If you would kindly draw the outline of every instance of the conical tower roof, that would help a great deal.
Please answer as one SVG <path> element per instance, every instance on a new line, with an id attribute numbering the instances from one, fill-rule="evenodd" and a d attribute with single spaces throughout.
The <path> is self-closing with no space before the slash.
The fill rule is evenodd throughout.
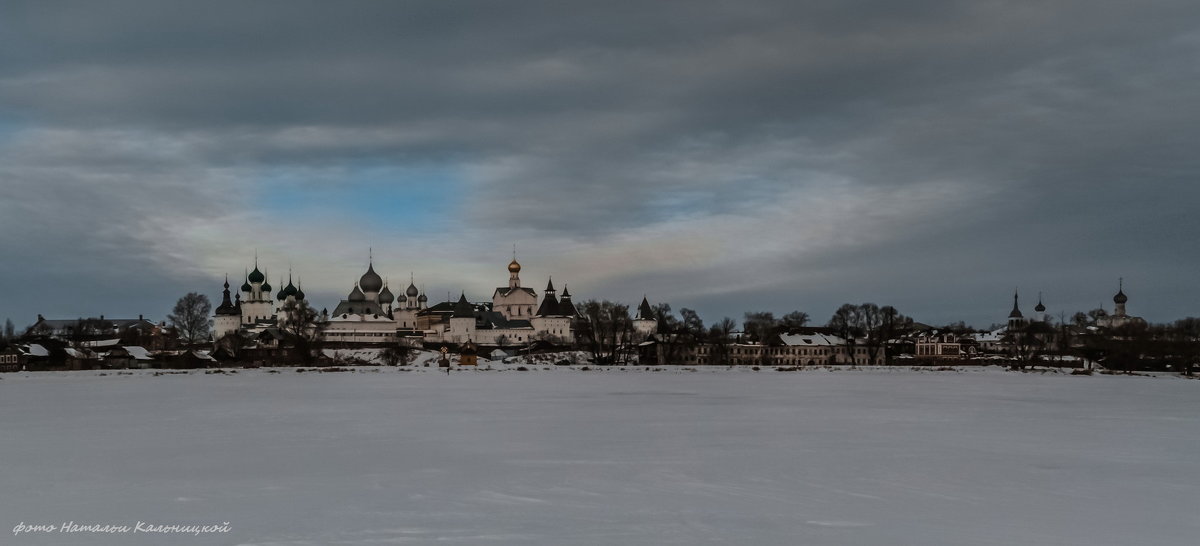
<path id="1" fill-rule="evenodd" d="M 475 316 L 474 307 L 465 299 L 465 292 L 460 294 L 460 298 L 455 304 L 452 318 L 472 318 Z"/>
<path id="2" fill-rule="evenodd" d="M 554 294 L 552 287 L 551 285 L 544 296 L 542 302 L 537 311 L 536 316 L 546 317 L 549 316 L 557 316 L 561 314 L 559 307 L 560 307 L 558 300 Z"/>
<path id="3" fill-rule="evenodd" d="M 221 316 L 240 314 L 231 300 L 229 286 L 230 288 L 227 275 L 224 284 L 223 297 L 222 302 L 216 309 L 215 314 Z"/>
<path id="4" fill-rule="evenodd" d="M 1009 318 L 1023 318 L 1023 315 L 1019 309 L 1018 302 L 1018 293 L 1014 291 L 1014 303 L 1013 308 L 1009 315 Z"/>
<path id="5" fill-rule="evenodd" d="M 637 315 L 634 319 L 643 320 L 655 320 L 654 312 L 645 295 L 639 307 Z"/>

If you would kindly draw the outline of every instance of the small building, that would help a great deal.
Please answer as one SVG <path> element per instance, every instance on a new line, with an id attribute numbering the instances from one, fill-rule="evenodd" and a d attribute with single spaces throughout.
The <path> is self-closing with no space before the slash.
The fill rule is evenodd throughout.
<path id="1" fill-rule="evenodd" d="M 66 355 L 64 359 L 65 368 L 69 370 L 88 370 L 97 369 L 101 367 L 99 355 L 90 349 L 83 348 L 77 349 L 68 347 L 64 349 Z"/>
<path id="2" fill-rule="evenodd" d="M 184 369 L 193 369 L 213 367 L 219 364 L 208 352 L 196 350 L 184 350 L 182 351 L 177 351 L 165 357 L 162 366 L 163 368 Z"/>
<path id="3" fill-rule="evenodd" d="M 974 344 L 964 344 L 960 338 L 952 333 L 939 333 L 941 334 L 923 335 L 918 336 L 915 343 L 915 358 L 920 359 L 959 359 L 966 358 L 969 354 L 974 352 Z"/>
<path id="4" fill-rule="evenodd" d="M 28 356 L 13 345 L 8 345 L 0 349 L 0 372 L 12 372 L 21 371 L 24 367 L 28 360 Z"/>
<path id="5" fill-rule="evenodd" d="M 145 348 L 138 346 L 119 346 L 110 350 L 102 356 L 105 368 L 152 368 L 155 360 Z"/>
<path id="6" fill-rule="evenodd" d="M 479 347 L 472 341 L 469 340 L 460 347 L 460 357 L 459 366 L 476 366 Z"/>

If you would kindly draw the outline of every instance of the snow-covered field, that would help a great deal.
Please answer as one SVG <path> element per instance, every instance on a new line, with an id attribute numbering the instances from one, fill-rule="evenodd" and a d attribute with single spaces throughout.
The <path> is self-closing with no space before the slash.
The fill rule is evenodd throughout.
<path id="1" fill-rule="evenodd" d="M 99 375 L 95 372 L 0 375 L 0 545 L 254 544 L 267 545 L 486 544 L 603 545 L 633 544 L 1006 545 L 1180 545 L 1200 542 L 1200 382 L 1175 378 L 1018 374 L 992 369 L 957 372 L 873 371 L 587 371 L 539 368 L 526 372 L 371 369 L 346 373 L 242 370 L 235 374 Z M 229 533 L 202 534 L 11 532 L 19 524 L 135 524 L 138 520 L 154 525 L 229 524 Z"/>

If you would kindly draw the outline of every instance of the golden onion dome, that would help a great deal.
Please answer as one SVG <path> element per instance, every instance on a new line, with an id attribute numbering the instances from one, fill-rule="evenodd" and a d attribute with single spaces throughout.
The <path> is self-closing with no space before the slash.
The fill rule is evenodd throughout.
<path id="1" fill-rule="evenodd" d="M 508 266 L 508 270 L 512 273 L 519 273 L 521 269 L 521 265 L 514 259 Z"/>

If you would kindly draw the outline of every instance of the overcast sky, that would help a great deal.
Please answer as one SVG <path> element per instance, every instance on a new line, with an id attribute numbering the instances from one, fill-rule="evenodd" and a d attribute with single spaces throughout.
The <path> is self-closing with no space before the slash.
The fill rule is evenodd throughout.
<path id="1" fill-rule="evenodd" d="M 224 274 L 238 279 L 257 253 L 274 284 L 291 269 L 317 308 L 334 307 L 365 269 L 371 247 L 379 273 L 405 286 L 411 272 L 436 302 L 450 292 L 485 301 L 502 284 L 515 242 L 526 286 L 569 285 L 576 299 L 650 300 L 698 310 L 706 322 L 752 310 L 806 311 L 820 324 L 843 302 L 890 304 L 926 323 L 967 322 L 981 327 L 1005 319 L 1016 287 L 1028 314 L 1041 291 L 1051 314 L 1111 306 L 1118 277 L 1124 277 L 1130 312 L 1156 322 L 1200 314 L 1200 145 L 1200 2 L 1176 1 L 955 2 L 934 0 L 537 2 L 4 2 L 0 8 L 0 313 L 22 328 L 37 317 L 164 316 L 183 293 L 199 290 L 218 300 Z"/>

